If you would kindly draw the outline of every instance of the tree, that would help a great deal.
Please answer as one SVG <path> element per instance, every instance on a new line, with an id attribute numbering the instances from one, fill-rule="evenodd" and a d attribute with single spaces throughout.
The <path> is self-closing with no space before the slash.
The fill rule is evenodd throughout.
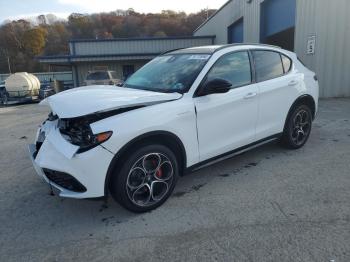
<path id="1" fill-rule="evenodd" d="M 83 14 L 73 13 L 68 18 L 68 27 L 69 29 L 72 33 L 73 38 L 94 38 L 94 26 L 91 22 L 91 20 L 89 16 Z"/>
<path id="2" fill-rule="evenodd" d="M 29 54 L 35 56 L 41 54 L 44 49 L 46 41 L 47 31 L 42 27 L 37 27 L 32 29 L 28 30 L 24 33 L 23 38 L 25 49 L 28 53 Z"/>
<path id="3" fill-rule="evenodd" d="M 45 48 L 44 53 L 46 55 L 59 55 L 68 54 L 69 52 L 68 42 L 71 37 L 71 33 L 67 28 L 67 24 L 64 22 L 55 22 L 55 23 L 48 27 L 47 30 L 47 39 Z"/>
<path id="4" fill-rule="evenodd" d="M 137 12 L 133 9 L 126 10 L 118 10 L 108 13 L 99 13 L 90 15 L 84 14 L 74 13 L 69 16 L 67 20 L 58 19 L 55 15 L 41 15 L 37 17 L 37 21 L 33 24 L 25 20 L 9 21 L 0 25 L 0 72 L 8 72 L 8 59 L 10 62 L 12 71 L 24 71 L 33 72 L 33 70 L 42 70 L 43 66 L 39 64 L 35 58 L 38 55 L 61 55 L 69 53 L 68 41 L 73 38 L 74 39 L 96 38 L 100 39 L 134 37 L 155 37 L 178 36 L 188 36 L 193 35 L 193 31 L 211 15 L 216 10 L 208 10 L 204 9 L 198 13 L 188 14 L 181 12 L 177 12 L 170 10 L 164 10 L 160 13 L 150 13 L 146 14 Z"/>

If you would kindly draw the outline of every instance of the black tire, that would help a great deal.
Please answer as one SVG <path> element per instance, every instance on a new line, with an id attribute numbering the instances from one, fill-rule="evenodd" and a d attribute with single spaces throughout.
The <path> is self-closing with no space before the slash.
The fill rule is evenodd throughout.
<path id="1" fill-rule="evenodd" d="M 176 157 L 170 149 L 162 145 L 144 145 L 130 154 L 123 162 L 121 168 L 117 171 L 113 175 L 110 187 L 111 195 L 117 202 L 130 211 L 139 213 L 151 211 L 162 205 L 169 197 L 173 191 L 179 176 L 179 165 Z"/>
<path id="2" fill-rule="evenodd" d="M 5 105 L 6 105 L 8 100 L 8 96 L 7 92 L 2 92 L 4 93 L 0 94 L 0 104 Z"/>
<path id="3" fill-rule="evenodd" d="M 312 127 L 312 122 L 313 118 L 311 109 L 306 105 L 301 104 L 294 107 L 289 115 L 287 120 L 285 126 L 281 141 L 282 145 L 290 149 L 298 149 L 304 146 L 308 139 L 310 135 Z"/>

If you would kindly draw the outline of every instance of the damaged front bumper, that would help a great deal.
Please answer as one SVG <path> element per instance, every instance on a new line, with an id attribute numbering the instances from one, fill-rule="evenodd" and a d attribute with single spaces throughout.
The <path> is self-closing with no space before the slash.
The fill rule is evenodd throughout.
<path id="1" fill-rule="evenodd" d="M 79 148 L 67 142 L 60 132 L 55 123 L 51 122 L 47 122 L 39 129 L 36 140 L 36 145 L 32 144 L 28 146 L 29 154 L 36 172 L 42 178 L 53 187 L 58 190 L 60 196 L 80 199 L 87 198 L 95 198 L 104 196 L 105 192 L 105 180 L 108 168 L 114 156 L 113 154 L 102 147 L 98 146 L 86 152 L 78 154 L 77 152 Z"/>

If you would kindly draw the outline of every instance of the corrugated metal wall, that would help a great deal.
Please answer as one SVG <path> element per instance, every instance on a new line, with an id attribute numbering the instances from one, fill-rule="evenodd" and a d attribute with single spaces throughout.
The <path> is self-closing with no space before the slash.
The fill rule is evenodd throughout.
<path id="1" fill-rule="evenodd" d="M 210 19 L 204 26 L 199 28 L 194 34 L 195 36 L 212 35 L 216 35 L 215 42 L 217 44 L 228 43 L 228 36 L 227 27 L 228 27 L 238 20 L 243 16 L 242 9 L 244 0 L 239 0 L 237 1 L 232 1 L 228 2 L 226 6 L 217 12 L 217 14 Z M 221 29 L 221 25 L 225 26 L 224 30 Z"/>
<path id="2" fill-rule="evenodd" d="M 320 81 L 320 95 L 323 97 L 337 97 L 350 96 L 350 53 L 349 49 L 350 45 L 350 0 L 297 0 L 296 38 L 295 41 L 295 51 L 303 62 L 317 73 Z M 314 55 L 306 55 L 307 38 L 311 36 L 316 36 L 316 46 Z"/>
<path id="3" fill-rule="evenodd" d="M 116 54 L 120 55 L 127 54 L 158 54 L 169 50 L 188 47 L 197 46 L 209 45 L 213 44 L 213 39 L 209 37 L 204 37 L 202 38 L 185 38 L 181 39 L 173 38 L 166 39 L 128 40 L 127 39 L 123 40 L 99 41 L 79 41 L 70 43 L 71 54 L 76 55 L 107 55 Z"/>
<path id="4" fill-rule="evenodd" d="M 244 36 L 245 42 L 252 43 L 259 43 L 260 39 L 260 4 L 265 0 L 254 0 L 250 3 L 249 4 L 245 1 L 243 0 L 243 14 L 245 19 L 244 30 Z M 242 1 L 242 0 L 238 0 L 238 1 Z"/>
<path id="5" fill-rule="evenodd" d="M 350 51 L 348 50 L 350 45 L 350 0 L 297 0 L 296 21 L 295 46 L 295 51 L 300 58 L 307 66 L 318 74 L 320 82 L 320 93 L 321 97 L 337 97 L 350 96 Z M 260 5 L 264 0 L 253 0 L 249 3 L 245 0 L 232 0 L 210 20 L 203 26 L 195 32 L 195 36 L 206 35 L 217 35 L 216 44 L 227 44 L 227 29 L 234 21 L 243 16 L 244 18 L 244 42 L 257 43 L 260 41 Z M 307 55 L 307 42 L 309 36 L 316 36 L 316 43 L 315 54 Z"/>
<path id="6" fill-rule="evenodd" d="M 124 39 L 92 40 L 79 40 L 70 42 L 70 60 L 73 64 L 74 80 L 76 86 L 82 85 L 89 71 L 93 71 L 98 67 L 103 67 L 108 68 L 108 70 L 116 71 L 120 79 L 123 79 L 123 65 L 133 65 L 136 71 L 137 70 L 154 57 L 166 51 L 174 49 L 191 47 L 196 46 L 212 45 L 215 37 L 207 36 L 203 36 L 201 37 L 157 38 Z"/>
<path id="7" fill-rule="evenodd" d="M 203 26 L 198 29 L 194 34 L 195 36 L 210 35 L 216 35 L 215 44 L 228 44 L 228 37 L 227 28 L 236 21 L 242 17 L 243 17 L 244 21 L 244 41 L 252 43 L 258 43 L 260 38 L 260 3 L 265 0 L 253 0 L 250 4 L 245 0 L 232 0 L 214 16 Z"/>

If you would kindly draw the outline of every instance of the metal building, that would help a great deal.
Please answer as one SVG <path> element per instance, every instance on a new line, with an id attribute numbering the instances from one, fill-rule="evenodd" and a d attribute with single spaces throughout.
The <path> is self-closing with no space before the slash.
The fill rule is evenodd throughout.
<path id="1" fill-rule="evenodd" d="M 46 63 L 52 65 L 62 65 L 72 67 L 74 86 L 81 86 L 83 83 L 89 71 L 98 70 L 109 70 L 116 71 L 120 79 L 123 79 L 138 69 L 153 58 L 166 51 L 180 48 L 184 48 L 196 46 L 210 45 L 214 44 L 215 36 L 197 36 L 192 37 L 177 37 L 155 38 L 110 39 L 98 40 L 73 40 L 69 42 L 70 54 L 61 56 L 43 56 L 38 58 L 41 63 Z"/>
<path id="2" fill-rule="evenodd" d="M 350 0 L 344 0 L 230 0 L 195 31 L 194 36 L 215 35 L 215 44 L 221 44 L 245 42 L 274 44 L 296 52 L 301 61 L 318 74 L 320 85 L 320 97 L 337 97 L 350 96 L 350 53 L 349 49 L 350 43 Z"/>

